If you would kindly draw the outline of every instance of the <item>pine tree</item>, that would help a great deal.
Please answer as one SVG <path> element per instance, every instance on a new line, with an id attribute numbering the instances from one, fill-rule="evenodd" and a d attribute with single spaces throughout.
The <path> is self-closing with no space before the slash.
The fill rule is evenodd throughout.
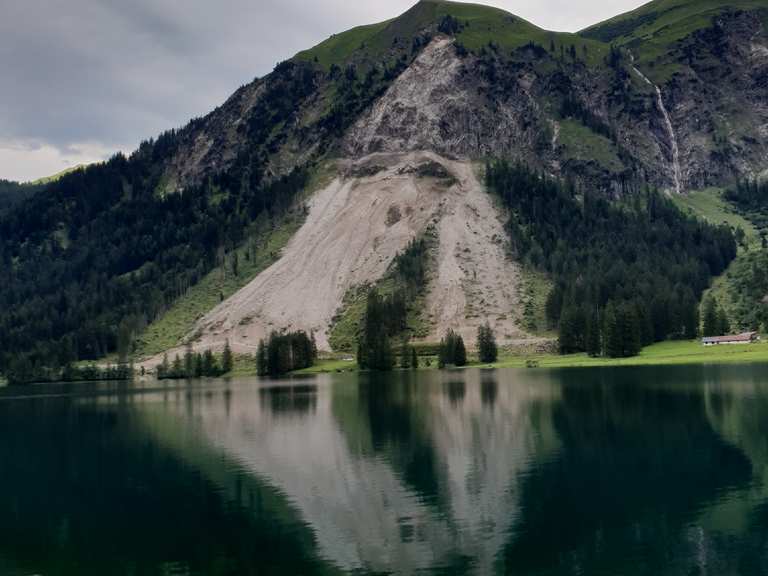
<path id="1" fill-rule="evenodd" d="M 623 352 L 623 357 L 632 357 L 637 355 L 642 349 L 641 330 L 640 322 L 636 312 L 631 305 L 625 304 L 623 312 L 624 337 Z"/>
<path id="2" fill-rule="evenodd" d="M 594 358 L 600 356 L 602 351 L 601 342 L 600 317 L 599 311 L 596 307 L 592 314 L 590 314 L 587 328 L 587 337 L 586 350 L 589 356 Z"/>
<path id="3" fill-rule="evenodd" d="M 560 323 L 560 329 L 559 346 L 561 354 L 569 354 L 584 351 L 585 347 L 584 336 L 586 332 L 586 324 L 583 312 L 580 307 L 568 304 L 563 307 Z"/>
<path id="4" fill-rule="evenodd" d="M 216 360 L 211 350 L 207 349 L 204 353 L 202 357 L 202 371 L 203 375 L 211 377 L 218 376 L 219 374 L 218 366 L 216 364 Z"/>
<path id="5" fill-rule="evenodd" d="M 176 354 L 173 361 L 171 372 L 171 378 L 180 378 L 184 376 L 184 372 L 181 359 L 178 354 Z"/>
<path id="6" fill-rule="evenodd" d="M 439 349 L 438 360 L 438 364 L 440 368 L 450 365 L 455 364 L 456 345 L 458 336 L 456 334 L 451 328 L 446 333 L 445 337 L 441 340 Z"/>
<path id="7" fill-rule="evenodd" d="M 718 316 L 716 302 L 714 298 L 708 296 L 703 305 L 703 321 L 702 332 L 705 337 L 709 337 L 721 335 L 720 328 L 721 328 Z"/>
<path id="8" fill-rule="evenodd" d="M 269 370 L 268 366 L 267 349 L 266 345 L 263 339 L 261 339 L 258 345 L 256 358 L 257 374 L 260 376 L 265 376 L 268 374 Z"/>
<path id="9" fill-rule="evenodd" d="M 695 339 L 698 333 L 699 323 L 698 305 L 691 290 L 687 289 L 681 301 L 681 316 L 683 328 L 682 338 L 686 339 Z"/>
<path id="10" fill-rule="evenodd" d="M 364 319 L 358 347 L 358 365 L 363 369 L 367 369 L 384 371 L 391 370 L 393 366 L 393 358 L 388 331 L 391 315 L 387 313 L 387 303 L 381 298 L 376 290 L 372 289 L 368 294 Z"/>
<path id="11" fill-rule="evenodd" d="M 160 366 L 158 367 L 157 372 L 158 379 L 163 379 L 168 377 L 169 373 L 169 362 L 167 353 L 168 352 L 164 353 L 162 362 Z"/>
<path id="12" fill-rule="evenodd" d="M 718 307 L 717 320 L 720 335 L 724 335 L 730 333 L 731 329 L 730 322 L 727 313 L 723 307 Z"/>
<path id="13" fill-rule="evenodd" d="M 184 359 L 184 375 L 188 378 L 193 377 L 194 373 L 194 362 L 195 360 L 193 352 L 191 343 L 186 344 L 186 349 Z"/>
<path id="14" fill-rule="evenodd" d="M 618 358 L 623 356 L 624 349 L 623 345 L 622 322 L 619 312 L 613 302 L 609 302 L 605 310 L 603 317 L 604 328 L 603 329 L 603 343 L 606 357 L 614 358 Z"/>
<path id="15" fill-rule="evenodd" d="M 232 371 L 233 365 L 233 357 L 229 342 L 227 338 L 225 345 L 222 356 L 222 364 L 221 368 L 224 375 Z"/>
<path id="16" fill-rule="evenodd" d="M 460 367 L 466 366 L 467 362 L 467 355 L 465 345 L 463 339 L 460 335 L 457 335 L 455 343 L 454 356 L 454 362 L 455 366 Z"/>
<path id="17" fill-rule="evenodd" d="M 270 334 L 267 344 L 267 360 L 268 372 L 270 376 L 276 376 L 284 372 L 284 368 L 283 356 L 281 353 L 281 348 L 279 340 L 279 336 L 274 330 Z"/>
<path id="18" fill-rule="evenodd" d="M 497 346 L 494 333 L 488 322 L 486 324 L 478 327 L 478 335 L 477 339 L 478 345 L 478 352 L 480 361 L 484 363 L 491 363 L 496 362 L 498 355 L 498 346 Z"/>

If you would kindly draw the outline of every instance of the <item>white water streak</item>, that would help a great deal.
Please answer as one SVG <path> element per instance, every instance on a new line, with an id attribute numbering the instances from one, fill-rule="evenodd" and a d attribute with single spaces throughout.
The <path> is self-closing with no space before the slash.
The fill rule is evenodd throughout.
<path id="1" fill-rule="evenodd" d="M 663 96 L 660 88 L 656 85 L 647 77 L 633 64 L 632 69 L 640 78 L 655 89 L 657 105 L 663 116 L 668 137 L 672 153 L 673 173 L 676 193 L 680 194 L 682 192 L 681 177 L 681 170 L 679 156 L 679 147 L 675 131 L 670 116 L 664 103 Z"/>

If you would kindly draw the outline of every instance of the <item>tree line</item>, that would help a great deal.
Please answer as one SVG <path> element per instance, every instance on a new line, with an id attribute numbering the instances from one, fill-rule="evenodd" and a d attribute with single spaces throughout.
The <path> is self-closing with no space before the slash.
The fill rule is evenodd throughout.
<path id="1" fill-rule="evenodd" d="M 314 335 L 308 335 L 303 331 L 288 332 L 284 333 L 273 331 L 266 341 L 262 339 L 259 343 L 256 356 L 257 375 L 276 377 L 293 371 L 310 367 L 315 364 L 317 357 L 317 350 Z"/>
<path id="2" fill-rule="evenodd" d="M 169 362 L 168 354 L 164 354 L 163 360 L 157 369 L 157 379 L 185 379 L 207 377 L 219 377 L 232 371 L 234 360 L 228 340 L 223 350 L 220 363 L 211 350 L 207 349 L 202 353 L 193 352 L 191 344 L 187 345 L 183 358 L 176 354 L 172 362 Z"/>
<path id="3" fill-rule="evenodd" d="M 726 190 L 724 194 L 725 198 L 735 205 L 738 210 L 751 221 L 760 232 L 763 249 L 768 248 L 768 181 L 757 179 L 739 180 L 736 185 Z"/>
<path id="4" fill-rule="evenodd" d="M 731 324 L 741 330 L 757 330 L 761 327 L 768 331 L 768 264 L 768 181 L 756 179 L 741 180 L 725 192 L 724 197 L 731 202 L 738 212 L 750 221 L 759 231 L 761 241 L 759 248 L 749 247 L 749 251 L 736 261 L 729 271 L 727 280 L 731 302 L 730 310 L 732 314 Z"/>
<path id="5" fill-rule="evenodd" d="M 423 237 L 412 240 L 403 252 L 399 253 L 393 263 L 393 276 L 395 288 L 391 294 L 383 295 L 374 287 L 367 292 L 365 310 L 358 332 L 357 361 L 361 369 L 391 370 L 395 363 L 392 345 L 392 340 L 399 336 L 407 344 L 409 338 L 408 329 L 408 315 L 413 312 L 414 301 L 426 286 L 429 261 L 429 253 L 433 233 L 429 229 Z M 409 357 L 414 358 L 410 352 Z"/>
<path id="6" fill-rule="evenodd" d="M 0 179 L 0 215 L 38 191 L 45 187 L 38 184 L 23 184 L 12 181 Z"/>
<path id="7" fill-rule="evenodd" d="M 695 338 L 699 329 L 698 301 L 713 277 L 719 275 L 736 256 L 737 246 L 733 232 L 727 225 L 715 226 L 682 213 L 670 200 L 649 188 L 613 202 L 585 190 L 578 192 L 573 184 L 545 177 L 524 166 L 498 160 L 486 164 L 486 183 L 511 211 L 507 227 L 514 252 L 528 265 L 546 272 L 555 283 L 545 306 L 550 327 L 560 329 L 560 348 L 563 353 L 590 351 L 593 355 L 626 356 L 636 355 L 643 346 L 667 339 Z"/>
<path id="8" fill-rule="evenodd" d="M 67 382 L 112 381 L 125 381 L 132 380 L 134 376 L 134 370 L 133 365 L 126 363 L 113 364 L 109 363 L 104 366 L 93 364 L 81 365 L 69 364 L 63 367 L 40 367 L 24 372 L 13 372 L 8 375 L 8 384 L 26 384 L 30 383 Z"/>
<path id="9" fill-rule="evenodd" d="M 119 350 L 129 350 L 132 339 L 217 264 L 221 253 L 235 249 L 248 235 L 251 224 L 259 216 L 275 220 L 307 182 L 307 170 L 301 170 L 269 182 L 255 175 L 223 193 L 221 185 L 214 177 L 181 193 L 158 195 L 159 168 L 154 165 L 153 145 L 145 145 L 129 159 L 119 155 L 107 162 L 66 176 L 0 217 L 0 264 L 6 275 L 0 286 L 0 373 L 28 373 L 38 367 L 61 367 L 78 360 L 96 360 Z"/>

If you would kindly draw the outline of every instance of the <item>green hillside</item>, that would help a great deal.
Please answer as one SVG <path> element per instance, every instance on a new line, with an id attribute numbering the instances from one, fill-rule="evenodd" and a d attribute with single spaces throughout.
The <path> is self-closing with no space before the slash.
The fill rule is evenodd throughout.
<path id="1" fill-rule="evenodd" d="M 87 164 L 78 164 L 78 165 L 71 167 L 65 169 L 59 172 L 47 177 L 40 178 L 29 183 L 31 185 L 35 185 L 40 186 L 55 182 L 59 180 L 63 177 L 69 174 L 87 167 Z"/>
<path id="2" fill-rule="evenodd" d="M 690 0 L 654 0 L 636 9 L 592 26 L 580 32 L 581 36 L 595 39 L 603 42 L 614 43 L 621 45 L 642 40 L 649 41 L 670 43 L 682 37 L 683 33 L 690 32 L 709 25 L 713 16 L 729 9 L 741 9 L 745 10 L 768 9 L 767 0 L 698 0 L 694 2 Z"/>
<path id="3" fill-rule="evenodd" d="M 768 23 L 768 0 L 654 0 L 633 11 L 615 17 L 590 27 L 580 32 L 582 37 L 626 47 L 633 52 L 644 71 L 648 70 L 648 75 L 656 81 L 665 81 L 676 69 L 676 64 L 667 61 L 675 44 L 697 31 L 711 26 L 714 17 L 728 10 L 761 10 L 764 20 Z"/>
<path id="4" fill-rule="evenodd" d="M 608 51 L 607 45 L 600 41 L 575 34 L 546 31 L 520 18 L 500 9 L 483 5 L 435 0 L 423 0 L 398 17 L 381 23 L 357 27 L 332 37 L 311 49 L 299 53 L 296 58 L 309 61 L 317 60 L 325 69 L 334 65 L 343 66 L 351 62 L 362 62 L 377 63 L 389 60 L 397 47 L 411 49 L 412 39 L 438 32 L 449 32 L 468 50 L 479 51 L 491 43 L 501 49 L 509 51 L 533 43 L 549 48 L 554 44 L 556 50 L 569 50 L 572 45 L 579 55 L 591 64 L 601 63 Z M 446 28 L 444 22 L 448 16 L 459 22 L 456 29 Z"/>

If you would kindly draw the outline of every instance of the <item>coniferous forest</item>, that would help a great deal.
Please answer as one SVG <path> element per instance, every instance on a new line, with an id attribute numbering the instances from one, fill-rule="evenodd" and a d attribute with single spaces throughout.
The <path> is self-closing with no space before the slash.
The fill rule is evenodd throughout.
<path id="1" fill-rule="evenodd" d="M 263 214 L 273 218 L 292 203 L 294 195 L 306 185 L 307 172 L 301 170 L 266 184 L 257 172 L 239 186 L 227 186 L 213 179 L 180 193 L 164 195 L 157 192 L 160 174 L 153 174 L 154 157 L 175 144 L 173 133 L 151 144 L 145 144 L 131 159 L 118 155 L 106 163 L 69 175 L 45 189 L 0 218 L 0 262 L 7 275 L 0 287 L 0 370 L 17 380 L 33 379 L 37 366 L 64 366 L 75 360 L 97 359 L 121 347 L 120 338 L 129 339 L 168 308 L 170 304 L 215 266 L 220 251 L 234 249 L 245 237 L 251 222 Z"/>
<path id="2" fill-rule="evenodd" d="M 38 184 L 21 184 L 16 182 L 0 179 L 0 215 L 6 212 L 25 199 L 31 196 L 44 187 Z"/>
<path id="3" fill-rule="evenodd" d="M 768 231 L 768 182 L 756 180 L 742 180 L 725 192 L 725 197 L 737 207 L 745 216 L 751 220 L 761 234 L 762 238 L 763 248 L 766 247 Z"/>
<path id="4" fill-rule="evenodd" d="M 309 336 L 303 331 L 280 333 L 273 331 L 267 340 L 263 340 L 259 342 L 256 358 L 257 373 L 261 376 L 268 375 L 274 377 L 286 374 L 292 371 L 311 367 L 317 359 L 317 350 L 313 336 Z"/>
<path id="5" fill-rule="evenodd" d="M 713 226 L 684 214 L 662 195 L 649 189 L 614 202 L 577 189 L 570 183 L 545 178 L 524 167 L 499 161 L 486 165 L 486 178 L 489 189 L 499 196 L 511 213 L 507 226 L 514 251 L 525 263 L 550 275 L 554 283 L 546 308 L 548 322 L 560 330 L 560 350 L 564 353 L 581 352 L 618 357 L 635 355 L 645 345 L 668 339 L 689 339 L 697 336 L 699 324 L 698 302 L 713 277 L 720 274 L 736 256 L 737 244 L 732 230 L 726 226 Z"/>

